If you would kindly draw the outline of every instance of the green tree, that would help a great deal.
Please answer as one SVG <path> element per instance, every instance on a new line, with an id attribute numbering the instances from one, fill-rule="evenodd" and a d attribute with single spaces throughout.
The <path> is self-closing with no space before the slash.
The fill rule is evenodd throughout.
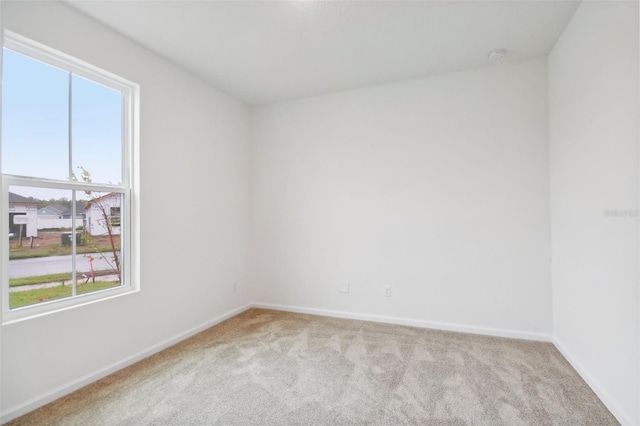
<path id="1" fill-rule="evenodd" d="M 105 260 L 117 275 L 119 281 L 122 282 L 119 246 L 116 241 L 116 235 L 113 228 L 116 222 L 111 214 L 110 206 L 106 205 L 107 194 L 103 195 L 94 191 L 88 190 L 84 192 L 89 198 L 86 204 L 86 207 L 94 206 L 98 209 L 100 217 L 99 221 L 106 228 L 111 250 L 111 257 L 110 259 L 101 252 L 97 253 L 99 257 Z M 90 172 L 82 166 L 78 166 L 80 172 L 80 179 L 86 183 L 91 183 L 92 181 Z M 87 231 L 85 226 L 84 233 L 85 241 L 91 246 L 96 247 L 90 235 Z M 95 277 L 92 270 L 92 275 L 91 279 L 95 282 Z M 118 217 L 117 226 L 120 226 L 120 217 Z M 72 179 L 77 180 L 77 177 L 73 174 Z"/>

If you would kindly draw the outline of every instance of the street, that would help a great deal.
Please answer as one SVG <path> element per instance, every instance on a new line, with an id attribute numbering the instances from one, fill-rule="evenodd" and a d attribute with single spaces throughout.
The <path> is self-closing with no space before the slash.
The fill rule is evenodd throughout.
<path id="1" fill-rule="evenodd" d="M 33 276 L 67 272 L 71 272 L 72 263 L 72 255 L 66 256 L 57 256 L 12 260 L 9 261 L 9 278 L 16 278 L 28 276 Z M 103 253 L 93 253 L 93 271 L 112 270 L 113 256 L 112 252 L 105 252 Z M 76 257 L 76 271 L 87 274 L 90 270 L 89 254 L 78 254 Z"/>

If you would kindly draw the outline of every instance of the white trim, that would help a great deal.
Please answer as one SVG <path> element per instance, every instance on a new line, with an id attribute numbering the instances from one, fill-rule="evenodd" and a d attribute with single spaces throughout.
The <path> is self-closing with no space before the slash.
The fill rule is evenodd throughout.
<path id="1" fill-rule="evenodd" d="M 638 399 L 636 409 L 636 417 L 640 422 L 640 376 L 637 383 Z M 640 331 L 640 280 L 638 280 L 638 304 L 637 319 Z M 636 344 L 638 344 L 638 371 L 640 371 L 640 345 L 639 336 L 636 336 Z M 640 129 L 640 109 L 636 103 L 637 111 L 637 125 L 636 129 Z M 640 71 L 638 75 L 638 94 L 640 99 Z M 638 146 L 640 146 L 640 131 L 636 136 Z M 639 58 L 638 69 L 640 70 L 640 42 L 638 46 L 639 52 Z M 638 10 L 638 24 L 640 27 L 640 7 Z M 640 256 L 638 259 L 638 267 L 637 271 L 640 272 Z M 638 241 L 640 244 L 640 228 L 638 234 Z M 638 179 L 637 183 L 640 188 L 640 179 Z M 637 164 L 640 165 L 640 155 Z M 640 154 L 640 150 L 638 150 L 638 154 Z"/>
<path id="2" fill-rule="evenodd" d="M 8 174 L 3 174 L 2 179 L 8 181 L 10 185 L 29 186 L 43 188 L 59 189 L 83 191 L 88 191 L 104 193 L 112 192 L 125 193 L 129 188 L 125 185 L 97 184 L 95 183 L 87 183 L 75 181 L 65 181 L 42 178 L 20 176 Z"/>
<path id="3" fill-rule="evenodd" d="M 601 386 L 598 382 L 576 359 L 565 347 L 556 336 L 553 336 L 552 342 L 558 350 L 582 378 L 606 407 L 616 418 L 622 425 L 633 425 L 631 418 Z"/>
<path id="4" fill-rule="evenodd" d="M 551 342 L 551 335 L 546 333 L 540 333 L 515 330 L 473 326 L 460 324 L 395 317 L 330 310 L 264 303 L 252 303 L 251 307 L 267 309 L 339 318 L 351 319 L 423 328 L 476 334 L 489 336 L 510 338 L 535 341 L 547 342 Z"/>
<path id="5" fill-rule="evenodd" d="M 46 64 L 74 74 L 114 90 L 122 92 L 128 95 L 135 84 L 124 78 L 91 64 L 72 56 L 9 30 L 4 30 L 3 47 L 8 49 L 14 52 Z"/>
<path id="6" fill-rule="evenodd" d="M 4 287 L 2 283 L 8 282 L 8 272 L 5 270 L 6 266 L 0 258 L 0 266 L 3 270 L 0 274 L 0 286 Z M 9 252 L 9 243 L 8 238 L 2 238 L 0 245 L 0 256 Z M 0 49 L 0 104 L 1 106 L 3 73 L 3 59 L 4 55 Z M 1 18 L 1 12 L 2 8 L 0 4 L 0 47 L 4 45 L 4 28 L 3 21 Z M 4 218 L 0 218 L 0 227 L 5 230 L 8 229 L 9 218 Z M 2 191 L 0 190 L 0 216 L 5 216 L 1 214 L 4 209 L 4 201 Z M 0 288 L 0 312 L 3 311 L 2 303 L 4 299 L 3 290 Z M 0 148 L 2 145 L 2 125 L 1 114 L 0 117 Z M 0 324 L 0 349 L 2 349 L 2 327 Z M 0 389 L 0 415 L 1 413 L 2 392 Z M 0 166 L 2 163 L 2 159 L 1 148 L 0 151 Z M 2 382 L 2 374 L 0 371 L 0 385 Z M 2 357 L 0 354 L 0 367 L 2 364 Z M 7 212 L 8 210 L 8 201 L 7 203 Z"/>
<path id="7" fill-rule="evenodd" d="M 10 408 L 3 412 L 0 421 L 3 424 L 53 401 L 98 380 L 178 343 L 225 320 L 237 315 L 251 308 L 251 304 L 246 304 L 209 320 L 199 325 L 134 354 L 58 387 L 50 391 L 33 398 L 17 406 Z"/>
<path id="8" fill-rule="evenodd" d="M 100 290 L 71 297 L 39 303 L 36 305 L 29 305 L 17 308 L 11 309 L 11 315 L 6 315 L 3 319 L 2 326 L 9 326 L 24 321 L 52 314 L 54 314 L 78 307 L 84 306 L 135 293 L 140 290 L 126 286 L 120 286 Z"/>

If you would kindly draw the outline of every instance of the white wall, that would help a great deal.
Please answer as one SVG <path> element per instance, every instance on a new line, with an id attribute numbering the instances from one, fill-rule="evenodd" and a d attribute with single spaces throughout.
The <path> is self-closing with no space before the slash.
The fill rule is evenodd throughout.
<path id="1" fill-rule="evenodd" d="M 526 337 L 550 339 L 552 324 L 551 301 L 546 59 L 537 59 L 254 108 L 252 119 L 252 299 L 265 304 L 356 313 L 367 318 L 378 316 L 435 326 Z M 350 282 L 350 294 L 338 293 L 339 282 Z M 383 297 L 383 285 L 392 285 L 392 297 Z"/>
<path id="2" fill-rule="evenodd" d="M 549 57 L 552 230 L 554 337 L 556 343 L 618 418 L 625 423 L 640 424 L 639 399 L 639 372 L 638 217 L 638 8 L 638 2 L 583 2 Z M 619 210 L 623 216 L 607 216 L 606 210 Z M 631 216 L 624 216 L 626 210 L 631 210 Z"/>
<path id="3" fill-rule="evenodd" d="M 2 20 L 6 28 L 101 67 L 141 85 L 141 291 L 130 295 L 2 327 L 1 386 L 3 420 L 13 417 L 69 389 L 68 385 L 80 384 L 101 369 L 118 363 L 246 304 L 245 281 L 248 217 L 248 108 L 146 50 L 96 23 L 63 4 L 49 3 L 2 2 Z M 193 211 L 208 213 L 207 227 L 201 229 L 193 221 Z M 232 293 L 232 282 L 239 282 L 239 292 Z M 179 211 L 186 201 L 190 207 L 189 212 Z"/>

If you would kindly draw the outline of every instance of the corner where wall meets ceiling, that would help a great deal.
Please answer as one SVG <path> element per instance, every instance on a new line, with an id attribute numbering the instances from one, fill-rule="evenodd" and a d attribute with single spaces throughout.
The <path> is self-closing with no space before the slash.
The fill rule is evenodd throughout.
<path id="1" fill-rule="evenodd" d="M 529 1 L 499 2 L 483 1 L 469 2 L 211 2 L 79 1 L 69 0 L 68 4 L 177 64 L 230 95 L 248 104 L 264 104 L 490 65 L 487 51 L 504 48 L 508 54 L 504 61 L 513 61 L 547 55 L 573 15 L 579 3 L 574 1 L 550 2 Z"/>

